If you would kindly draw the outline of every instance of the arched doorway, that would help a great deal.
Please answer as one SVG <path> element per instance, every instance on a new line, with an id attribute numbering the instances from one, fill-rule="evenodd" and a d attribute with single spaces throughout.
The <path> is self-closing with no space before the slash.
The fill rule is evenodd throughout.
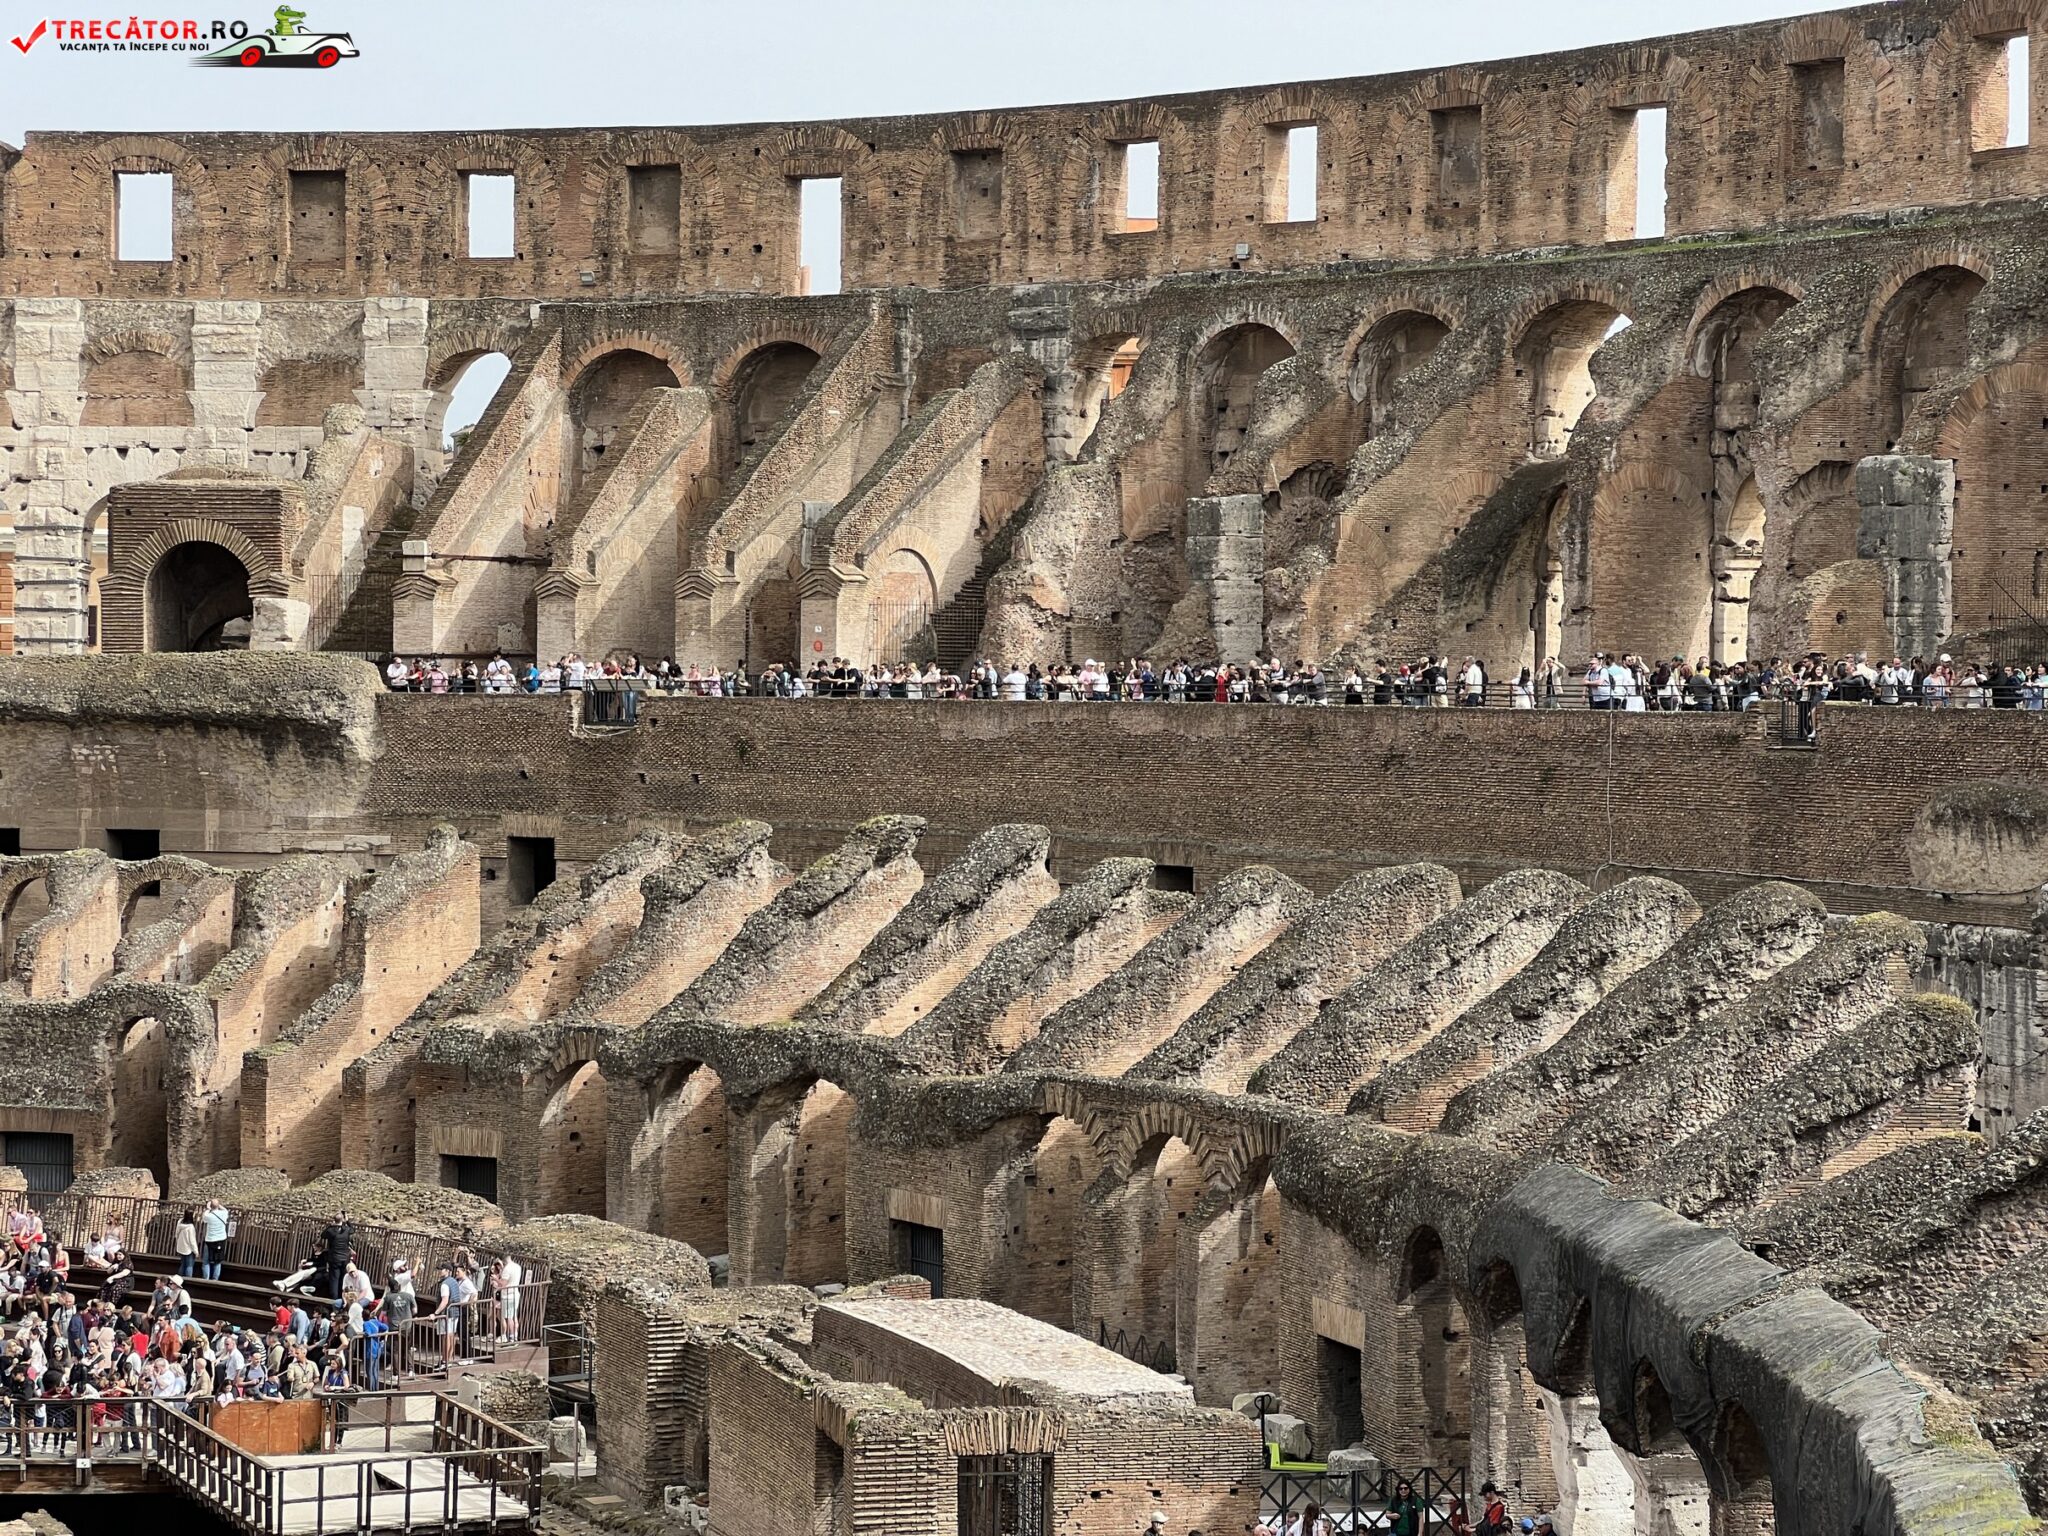
<path id="1" fill-rule="evenodd" d="M 169 1190 L 167 1099 L 164 1086 L 167 1058 L 165 1031 L 159 1019 L 144 1016 L 124 1024 L 114 1039 L 111 1165 L 147 1169 L 157 1179 L 159 1190 Z"/>
<path id="2" fill-rule="evenodd" d="M 731 387 L 733 407 L 733 441 L 732 464 L 736 467 L 748 454 L 771 437 L 789 411 L 819 361 L 817 351 L 796 342 L 778 342 L 760 348 L 745 358 L 734 372 Z"/>
<path id="3" fill-rule="evenodd" d="M 872 662 L 894 664 L 911 659 L 928 660 L 930 618 L 936 603 L 936 582 L 928 565 L 916 551 L 901 549 L 891 552 L 880 564 L 871 580 L 869 657 Z"/>
<path id="4" fill-rule="evenodd" d="M 1634 1483 L 1635 1529 L 1670 1536 L 1707 1536 L 1712 1528 L 1711 1499 L 1705 1471 L 1697 1455 L 1675 1422 L 1670 1396 L 1652 1362 L 1642 1359 L 1636 1369 L 1628 1418 L 1633 1441 L 1624 1458 Z"/>
<path id="5" fill-rule="evenodd" d="M 1350 394 L 1359 407 L 1359 441 L 1381 436 L 1392 424 L 1393 393 L 1402 379 L 1434 352 L 1451 330 L 1449 325 L 1438 317 L 1422 311 L 1404 310 L 1383 318 L 1371 328 L 1359 346 L 1350 371 Z"/>
<path id="6" fill-rule="evenodd" d="M 1096 1160 L 1090 1140 L 1080 1123 L 1054 1114 L 1029 1124 L 1017 1149 L 999 1169 L 983 1201 L 992 1237 L 981 1293 L 985 1299 L 1062 1328 L 1074 1327 L 1074 1261 L 1077 1213 L 1095 1176 Z"/>
<path id="7" fill-rule="evenodd" d="M 1498 1260 L 1488 1268 L 1476 1297 L 1475 1328 L 1471 1352 L 1473 1378 L 1471 1474 L 1475 1480 L 1491 1480 L 1503 1491 L 1513 1509 L 1544 1509 L 1562 1501 L 1569 1506 L 1576 1488 L 1553 1467 L 1553 1424 L 1559 1416 L 1553 1406 L 1560 1399 L 1539 1387 L 1528 1367 L 1523 1302 L 1518 1277 L 1510 1264 Z M 1597 1403 L 1585 1415 L 1597 1427 Z M 1621 1477 L 1621 1496 L 1626 1510 L 1626 1478 Z"/>
<path id="8" fill-rule="evenodd" d="M 543 1107 L 539 1125 L 539 1163 L 534 1214 L 584 1214 L 602 1217 L 607 1214 L 605 1173 L 607 1118 L 607 1085 L 595 1061 L 586 1061 L 562 1067 Z"/>
<path id="9" fill-rule="evenodd" d="M 628 348 L 605 353 L 582 372 L 569 390 L 569 413 L 571 418 L 574 476 L 578 485 L 592 473 L 615 442 L 624 423 L 649 389 L 678 387 L 679 380 L 668 363 L 648 353 Z"/>
<path id="10" fill-rule="evenodd" d="M 1969 316 L 1972 305 L 1986 283 L 1983 276 L 1960 266 L 1940 266 L 1918 274 L 1902 286 L 1886 307 L 1879 329 L 1876 348 L 1886 451 L 1896 447 L 1907 422 L 1922 396 L 1963 369 L 1969 361 Z"/>
<path id="11" fill-rule="evenodd" d="M 1093 340 L 1077 353 L 1074 369 L 1074 420 L 1070 440 L 1076 445 L 1076 454 L 1085 449 L 1100 426 L 1105 409 L 1127 386 L 1143 350 L 1143 339 L 1135 335 L 1113 335 Z"/>
<path id="12" fill-rule="evenodd" d="M 1598 391 L 1590 370 L 1591 359 L 1606 339 L 1625 326 L 1627 318 L 1611 305 L 1593 299 L 1561 303 L 1541 313 L 1526 329 L 1516 349 L 1515 362 L 1530 391 L 1530 453 L 1540 459 L 1561 457 L 1567 450 L 1581 416 Z"/>
<path id="13" fill-rule="evenodd" d="M 707 1256 L 728 1253 L 727 1210 L 727 1113 L 720 1080 L 711 1068 L 684 1061 L 669 1066 L 641 1090 L 647 1095 L 648 1112 L 629 1148 L 630 1158 L 623 1182 L 628 1189 L 643 1191 L 641 1210 L 633 1210 L 623 1188 L 619 1219 L 688 1244 Z"/>
<path id="14" fill-rule="evenodd" d="M 1442 1237 L 1431 1227 L 1420 1227 L 1408 1239 L 1397 1288 L 1396 1329 L 1410 1340 L 1418 1375 L 1418 1413 L 1426 1464 L 1442 1470 L 1466 1466 L 1471 1440 L 1471 1338 L 1464 1307 L 1453 1286 Z"/>
<path id="15" fill-rule="evenodd" d="M 1755 430 L 1761 403 L 1752 354 L 1759 339 L 1796 301 L 1790 293 L 1762 285 L 1741 291 L 1718 304 L 1696 333 L 1694 372 L 1709 382 L 1703 424 L 1708 451 L 1713 518 L 1711 568 L 1713 603 L 1708 654 L 1716 664 L 1726 665 L 1747 658 L 1748 608 L 1755 579 L 1762 568 L 1765 512 L 1754 474 Z"/>
<path id="16" fill-rule="evenodd" d="M 175 546 L 154 565 L 145 583 L 144 624 L 151 652 L 205 652 L 247 648 L 253 606 L 247 569 L 235 555 L 217 543 L 194 541 Z"/>
<path id="17" fill-rule="evenodd" d="M 1223 331 L 1204 347 L 1196 363 L 1195 427 L 1196 473 L 1189 478 L 1196 485 L 1226 468 L 1241 447 L 1250 427 L 1258 378 L 1270 367 L 1292 356 L 1295 348 L 1276 329 L 1249 322 Z"/>
<path id="18" fill-rule="evenodd" d="M 1275 1272 L 1283 1202 L 1262 1158 L 1234 1195 L 1215 1193 L 1206 1198 L 1188 1221 L 1178 1268 L 1182 1290 L 1176 1345 L 1176 1363 L 1202 1403 L 1228 1405 L 1239 1394 L 1267 1389 L 1279 1377 L 1279 1280 Z"/>
<path id="19" fill-rule="evenodd" d="M 1192 1149 L 1181 1138 L 1163 1133 L 1150 1138 L 1134 1157 L 1129 1175 L 1091 1193 L 1097 1219 L 1091 1223 L 1087 1303 L 1090 1314 L 1075 1319 L 1084 1331 L 1133 1359 L 1159 1370 L 1174 1371 L 1179 1317 L 1181 1239 L 1204 1195 L 1205 1174 Z M 1108 1171 L 1097 1184 L 1116 1177 Z"/>
<path id="20" fill-rule="evenodd" d="M 459 451 L 511 372 L 511 359 L 499 351 L 470 351 L 447 359 L 431 382 L 435 392 L 425 425 L 426 442 L 450 456 Z"/>

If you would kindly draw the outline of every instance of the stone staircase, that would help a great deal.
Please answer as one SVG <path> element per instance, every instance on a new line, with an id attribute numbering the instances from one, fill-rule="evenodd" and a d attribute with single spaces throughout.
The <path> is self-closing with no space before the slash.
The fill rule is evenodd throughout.
<path id="1" fill-rule="evenodd" d="M 935 611 L 929 621 L 934 643 L 935 660 L 942 671 L 963 674 L 974 659 L 986 618 L 987 590 L 991 578 L 1009 558 L 1017 526 L 1014 519 L 997 532 L 984 551 L 975 571 L 944 606 Z"/>

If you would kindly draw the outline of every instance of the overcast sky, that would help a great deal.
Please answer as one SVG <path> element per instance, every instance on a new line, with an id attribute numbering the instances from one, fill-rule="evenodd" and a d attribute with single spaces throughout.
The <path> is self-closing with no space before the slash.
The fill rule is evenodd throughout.
<path id="1" fill-rule="evenodd" d="M 0 29 L 0 140 L 19 146 L 27 130 L 331 131 L 686 124 L 791 120 L 1082 101 L 1412 69 L 1612 42 L 1831 8 L 1811 0 L 1587 0 L 1541 7 L 1519 0 L 829 0 L 511 0 L 467 5 L 440 0 L 295 0 L 309 30 L 350 30 L 362 54 L 329 70 L 201 69 L 168 55 L 61 53 L 47 36 L 23 54 L 3 39 L 29 33 L 39 15 L 92 14 L 46 0 L 9 0 Z M 474 419 L 502 371 L 478 367 L 447 417 L 450 428 Z M 193 6 L 200 15 L 240 16 L 260 30 L 270 13 L 250 6 Z M 836 256 L 805 250 L 823 290 L 836 284 Z M 1645 154 L 1645 186 L 1661 185 L 1661 174 Z M 151 212 L 136 215 L 138 237 L 150 238 Z"/>
<path id="2" fill-rule="evenodd" d="M 363 54 L 328 71 L 198 70 L 168 56 L 59 54 L 46 38 L 25 55 L 0 41 L 0 139 L 19 146 L 27 129 L 164 130 L 435 129 L 767 121 L 1074 101 L 1401 70 L 1580 46 L 1826 9 L 1812 0 L 1576 0 L 1556 6 L 1517 0 L 874 0 L 510 0 L 468 5 L 443 0 L 296 0 L 310 29 L 351 30 Z M 0 36 L 24 35 L 40 15 L 96 14 L 47 0 L 8 0 Z M 260 0 L 170 9 L 268 23 Z"/>

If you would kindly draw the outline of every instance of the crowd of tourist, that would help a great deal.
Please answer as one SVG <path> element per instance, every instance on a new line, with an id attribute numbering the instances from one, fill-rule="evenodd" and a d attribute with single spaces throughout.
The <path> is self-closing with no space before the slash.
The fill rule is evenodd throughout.
<path id="1" fill-rule="evenodd" d="M 10 1455 L 60 1451 L 75 1438 L 118 1453 L 138 1449 L 142 1417 L 132 1406 L 145 1399 L 186 1411 L 194 1403 L 375 1392 L 418 1375 L 448 1376 L 455 1366 L 474 1363 L 473 1351 L 485 1337 L 501 1345 L 517 1340 L 523 1270 L 510 1256 L 483 1264 L 459 1246 L 428 1283 L 416 1278 L 417 1260 L 396 1256 L 381 1287 L 365 1272 L 347 1213 L 337 1213 L 298 1272 L 274 1283 L 269 1327 L 200 1318 L 186 1281 L 219 1278 L 233 1219 L 217 1200 L 185 1211 L 173 1232 L 179 1272 L 140 1279 L 119 1228 L 91 1234 L 77 1267 L 30 1208 L 8 1213 L 6 1255 L 0 1264 L 0 1385 L 7 1412 L 0 1420 L 0 1441 Z M 415 1321 L 430 1326 L 439 1351 L 415 1358 Z"/>
<path id="2" fill-rule="evenodd" d="M 620 653 L 595 662 L 572 653 L 552 662 L 515 664 L 499 653 L 483 664 L 392 657 L 383 670 L 392 690 L 429 693 L 556 694 L 608 683 L 662 696 L 1160 703 L 1226 703 L 1432 707 L 1584 708 L 1633 711 L 1719 711 L 1744 709 L 1770 699 L 1812 704 L 1824 700 L 1938 708 L 2042 708 L 2048 701 L 2048 663 L 2031 667 L 1895 657 L 1873 661 L 1866 653 L 1830 659 L 1818 651 L 1805 657 L 1725 664 L 1602 653 L 1578 669 L 1551 658 L 1506 680 L 1494 677 L 1481 657 L 1425 656 L 1403 663 L 1333 666 L 1275 658 L 1246 665 L 1176 660 L 1159 668 L 1143 657 L 1112 665 L 1085 658 L 1079 665 L 975 662 L 963 676 L 926 662 L 880 663 L 864 668 L 844 658 L 819 659 L 807 668 L 776 662 L 754 672 L 740 662 L 727 671 Z"/>

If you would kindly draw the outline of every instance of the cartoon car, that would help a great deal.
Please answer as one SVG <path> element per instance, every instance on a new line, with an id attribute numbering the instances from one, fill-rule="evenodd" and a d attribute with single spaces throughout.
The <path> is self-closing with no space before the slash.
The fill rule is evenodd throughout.
<path id="1" fill-rule="evenodd" d="M 351 34 L 344 32 L 294 32 L 286 35 L 270 32 L 252 34 L 205 55 L 195 62 L 208 65 L 331 67 L 343 58 L 360 56 Z"/>

